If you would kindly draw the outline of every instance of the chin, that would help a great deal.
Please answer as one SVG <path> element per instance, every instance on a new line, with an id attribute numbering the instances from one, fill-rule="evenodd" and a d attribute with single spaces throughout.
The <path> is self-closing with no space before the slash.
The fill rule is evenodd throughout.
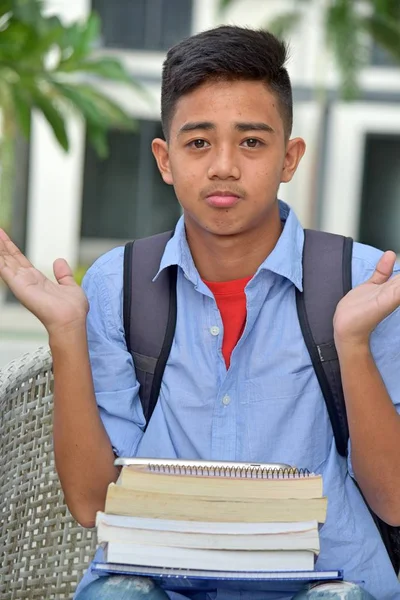
<path id="1" fill-rule="evenodd" d="M 185 224 L 187 229 L 192 231 L 196 230 L 198 235 L 205 234 L 211 234 L 217 236 L 228 236 L 237 235 L 246 231 L 249 227 L 238 219 L 224 212 L 220 217 L 214 214 L 211 218 L 209 214 L 207 217 L 201 216 L 201 217 L 185 213 Z"/>
<path id="2" fill-rule="evenodd" d="M 208 233 L 210 233 L 214 235 L 223 237 L 236 236 L 241 234 L 245 232 L 247 228 L 243 227 L 237 227 L 215 226 L 213 227 L 209 227 L 206 229 Z"/>

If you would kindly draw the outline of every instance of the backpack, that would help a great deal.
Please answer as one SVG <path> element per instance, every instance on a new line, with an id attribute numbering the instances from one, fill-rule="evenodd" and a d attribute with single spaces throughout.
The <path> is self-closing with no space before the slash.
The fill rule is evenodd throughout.
<path id="1" fill-rule="evenodd" d="M 154 282 L 166 244 L 172 236 L 172 231 L 126 243 L 124 255 L 123 312 L 125 335 L 127 347 L 132 356 L 140 389 L 140 398 L 147 427 L 157 402 L 163 375 L 175 332 L 177 309 L 176 289 L 177 267 L 173 265 L 162 271 Z M 346 410 L 341 381 L 339 363 L 333 337 L 333 317 L 338 302 L 352 287 L 352 252 L 353 240 L 342 236 L 306 229 L 303 256 L 303 293 L 296 288 L 296 306 L 301 329 L 326 405 L 333 431 L 337 450 L 341 456 L 346 457 L 349 434 Z M 400 527 L 389 526 L 369 509 L 387 550 L 394 569 L 398 574 L 400 567 Z"/>

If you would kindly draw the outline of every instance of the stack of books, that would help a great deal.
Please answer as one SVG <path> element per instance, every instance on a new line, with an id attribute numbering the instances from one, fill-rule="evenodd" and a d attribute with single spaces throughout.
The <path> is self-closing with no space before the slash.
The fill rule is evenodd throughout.
<path id="1" fill-rule="evenodd" d="M 98 512 L 96 521 L 98 542 L 104 546 L 106 566 L 98 565 L 98 570 L 152 575 L 162 574 L 169 569 L 210 580 L 224 576 L 242 579 L 255 574 L 275 573 L 277 578 L 289 573 L 308 573 L 308 581 L 313 581 L 315 558 L 319 551 L 319 525 L 325 521 L 328 500 L 323 496 L 322 477 L 289 466 L 263 465 L 251 465 L 240 463 L 196 463 L 189 461 L 171 461 L 159 462 L 148 459 L 132 459 L 130 466 L 123 466 L 118 482 L 109 486 L 106 499 L 105 512 Z M 327 578 L 333 579 L 341 575 L 335 571 L 329 571 Z M 325 579 L 320 573 L 314 579 Z"/>

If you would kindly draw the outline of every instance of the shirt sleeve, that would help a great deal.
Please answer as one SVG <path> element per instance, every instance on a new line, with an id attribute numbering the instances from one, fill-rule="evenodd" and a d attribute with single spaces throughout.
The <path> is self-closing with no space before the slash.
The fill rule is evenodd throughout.
<path id="1" fill-rule="evenodd" d="M 135 457 L 142 436 L 145 422 L 139 396 L 139 384 L 136 377 L 132 358 L 126 347 L 122 315 L 123 259 L 123 248 L 116 248 L 96 261 L 86 274 L 82 283 L 82 287 L 89 301 L 89 311 L 87 319 L 87 332 L 90 360 L 96 398 L 101 418 L 115 452 L 117 456 Z"/>
<path id="2" fill-rule="evenodd" d="M 371 352 L 389 395 L 399 415 L 400 413 L 400 389 L 398 373 L 400 368 L 400 309 L 398 308 L 382 321 L 371 334 L 370 341 Z M 361 244 L 355 243 L 353 253 L 353 264 L 352 268 L 353 288 L 368 280 L 372 275 L 383 252 L 374 248 Z M 351 443 L 349 439 L 348 450 L 348 467 L 350 475 L 354 478 L 354 472 L 351 460 Z M 394 270 L 394 276 L 400 274 L 400 265 L 396 262 Z"/>

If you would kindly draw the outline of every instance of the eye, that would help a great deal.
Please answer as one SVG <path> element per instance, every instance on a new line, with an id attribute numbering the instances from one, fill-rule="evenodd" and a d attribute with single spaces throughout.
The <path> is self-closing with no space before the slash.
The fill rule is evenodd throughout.
<path id="1" fill-rule="evenodd" d="M 260 140 L 253 138 L 249 138 L 243 141 L 242 144 L 245 144 L 247 148 L 256 148 L 264 144 Z"/>
<path id="2" fill-rule="evenodd" d="M 209 144 L 209 143 L 202 139 L 198 139 L 191 141 L 188 145 L 189 147 L 197 149 L 202 149 L 210 145 Z"/>

